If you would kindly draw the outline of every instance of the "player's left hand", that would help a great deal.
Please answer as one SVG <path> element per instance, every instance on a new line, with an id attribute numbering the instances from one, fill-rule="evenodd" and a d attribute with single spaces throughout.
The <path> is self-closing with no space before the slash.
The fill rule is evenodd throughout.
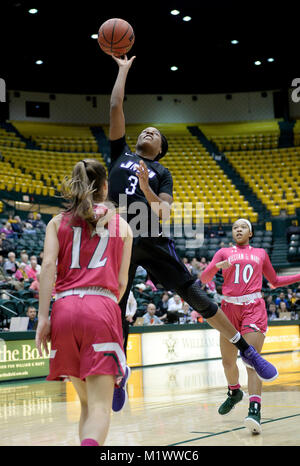
<path id="1" fill-rule="evenodd" d="M 51 329 L 51 324 L 49 320 L 50 319 L 46 319 L 40 318 L 42 319 L 39 319 L 37 328 L 36 333 L 36 339 L 35 337 L 36 346 L 38 350 L 40 356 L 43 357 L 43 348 L 47 356 L 49 353 L 48 347 L 47 343 L 50 341 Z"/>
<path id="2" fill-rule="evenodd" d="M 143 191 L 149 188 L 149 176 L 148 169 L 145 163 L 141 160 L 139 164 L 139 168 L 137 172 L 137 175 L 139 179 L 139 184 L 142 191 Z"/>

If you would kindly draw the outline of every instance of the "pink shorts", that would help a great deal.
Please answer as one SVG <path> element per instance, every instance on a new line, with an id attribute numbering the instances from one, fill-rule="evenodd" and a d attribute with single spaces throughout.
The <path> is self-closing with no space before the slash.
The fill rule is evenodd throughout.
<path id="1" fill-rule="evenodd" d="M 82 297 L 73 295 L 58 299 L 53 306 L 51 314 L 51 339 L 50 372 L 46 380 L 59 380 L 64 379 L 68 376 L 73 376 L 83 380 L 90 375 L 113 375 L 119 377 L 124 377 L 126 362 L 123 346 L 123 336 L 121 316 L 121 311 L 118 305 L 110 298 L 98 295 L 86 295 Z"/>
<path id="2" fill-rule="evenodd" d="M 264 300 L 261 298 L 256 300 L 252 303 L 240 305 L 229 303 L 223 300 L 221 304 L 221 308 L 226 315 L 230 321 L 234 326 L 242 335 L 250 332 L 254 332 L 259 331 L 264 334 L 266 333 L 267 329 L 267 313 Z"/>

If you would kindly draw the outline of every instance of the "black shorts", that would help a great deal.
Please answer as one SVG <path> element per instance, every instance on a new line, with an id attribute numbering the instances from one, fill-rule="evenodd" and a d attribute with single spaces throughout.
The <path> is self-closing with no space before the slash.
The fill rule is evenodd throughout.
<path id="1" fill-rule="evenodd" d="M 138 266 L 139 265 L 145 268 L 154 284 L 161 284 L 165 290 L 178 292 L 183 287 L 190 283 L 194 283 L 195 279 L 190 273 L 176 252 L 173 240 L 165 237 L 149 238 L 144 238 L 140 237 L 134 239 L 132 253 L 131 264 Z"/>

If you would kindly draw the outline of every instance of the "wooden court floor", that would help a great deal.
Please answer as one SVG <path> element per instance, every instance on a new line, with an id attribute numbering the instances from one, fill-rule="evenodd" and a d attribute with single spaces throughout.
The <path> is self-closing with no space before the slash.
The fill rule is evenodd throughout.
<path id="1" fill-rule="evenodd" d="M 245 428 L 243 422 L 248 410 L 248 399 L 245 368 L 239 359 L 238 362 L 242 387 L 246 395 L 229 416 L 220 416 L 217 411 L 226 394 L 226 384 L 220 360 L 207 361 L 159 366 L 133 370 L 128 385 L 129 401 L 120 413 L 112 413 L 110 430 L 106 442 L 106 446 L 261 446 L 300 446 L 300 351 L 266 356 L 278 368 L 280 375 L 274 382 L 264 385 L 262 412 L 262 434 L 254 436 Z M 74 446 L 79 445 L 77 426 L 80 411 L 78 399 L 70 382 L 47 382 L 43 378 L 33 381 L 20 381 L 16 383 L 0 383 L 0 446 Z"/>

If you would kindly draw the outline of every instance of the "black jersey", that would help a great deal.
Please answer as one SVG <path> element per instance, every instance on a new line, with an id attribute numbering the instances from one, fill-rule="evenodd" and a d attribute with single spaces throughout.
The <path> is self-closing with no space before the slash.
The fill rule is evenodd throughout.
<path id="1" fill-rule="evenodd" d="M 162 193 L 166 193 L 173 197 L 173 181 L 172 176 L 168 169 L 156 161 L 152 161 L 142 157 L 131 151 L 126 142 L 125 135 L 121 139 L 110 141 L 111 151 L 111 163 L 109 173 L 109 199 L 119 206 L 124 204 L 120 198 L 121 194 L 126 201 L 127 213 L 126 218 L 133 230 L 134 236 L 137 230 L 141 236 L 153 236 L 154 231 L 153 226 L 155 224 L 159 225 L 157 217 L 151 208 L 144 194 L 139 186 L 139 180 L 136 172 L 138 168 L 140 160 L 144 161 L 148 168 L 149 176 L 149 184 L 154 193 L 158 195 Z M 147 208 L 147 218 L 144 218 L 132 204 L 137 202 L 142 202 Z M 140 221 L 138 224 L 136 222 L 138 218 L 139 215 Z M 158 234 L 162 231 L 159 229 Z"/>

